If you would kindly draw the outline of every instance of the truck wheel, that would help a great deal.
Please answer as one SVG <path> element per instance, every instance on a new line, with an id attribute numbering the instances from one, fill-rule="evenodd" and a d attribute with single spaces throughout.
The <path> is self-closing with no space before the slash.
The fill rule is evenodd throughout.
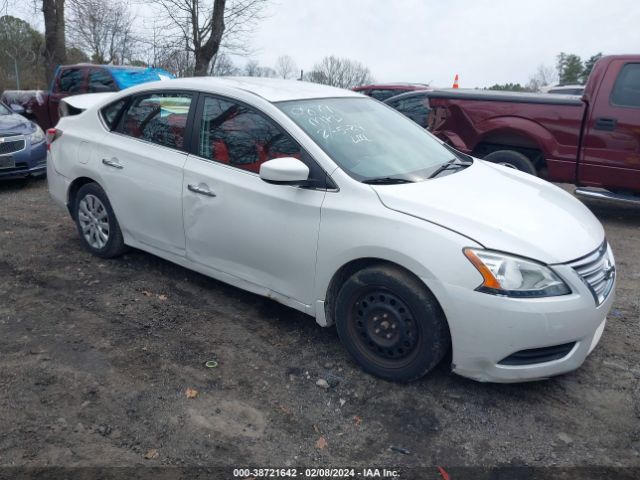
<path id="1" fill-rule="evenodd" d="M 74 208 L 74 216 L 80 237 L 86 249 L 97 257 L 108 258 L 119 256 L 127 250 L 118 222 L 105 192 L 97 183 L 88 183 L 81 187 L 77 193 Z"/>
<path id="2" fill-rule="evenodd" d="M 533 175 L 537 175 L 537 172 L 532 162 L 523 154 L 519 152 L 511 150 L 498 150 L 500 151 L 495 151 L 485 156 L 484 160 L 518 170 Z"/>
<path id="3" fill-rule="evenodd" d="M 422 282 L 396 266 L 381 264 L 366 268 L 353 274 L 341 287 L 336 300 L 335 314 L 337 331 L 344 346 L 365 371 L 388 380 L 405 382 L 420 378 L 441 361 L 450 347 L 450 337 L 447 323 L 443 312 L 435 298 Z"/>

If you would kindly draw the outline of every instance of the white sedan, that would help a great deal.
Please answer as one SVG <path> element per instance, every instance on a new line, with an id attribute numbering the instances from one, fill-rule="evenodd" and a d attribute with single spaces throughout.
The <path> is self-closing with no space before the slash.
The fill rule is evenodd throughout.
<path id="1" fill-rule="evenodd" d="M 614 259 L 600 223 L 585 206 L 564 191 L 538 178 L 467 156 L 452 149 L 391 108 L 354 92 L 302 82 L 251 78 L 194 78 L 151 83 L 116 93 L 66 98 L 66 115 L 49 134 L 48 182 L 52 198 L 68 208 L 86 248 L 99 257 L 115 257 L 132 246 L 228 283 L 271 298 L 314 317 L 322 327 L 334 324 L 347 350 L 366 371 L 390 380 L 407 381 L 421 377 L 452 351 L 452 371 L 480 381 L 511 382 L 539 379 L 577 369 L 598 343 L 612 302 L 615 279 Z"/>

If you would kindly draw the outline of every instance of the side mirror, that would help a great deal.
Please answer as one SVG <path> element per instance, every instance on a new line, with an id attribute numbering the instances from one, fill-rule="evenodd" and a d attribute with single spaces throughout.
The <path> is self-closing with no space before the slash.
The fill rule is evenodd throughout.
<path id="1" fill-rule="evenodd" d="M 259 174 L 261 179 L 268 183 L 294 185 L 304 184 L 308 180 L 309 174 L 309 168 L 301 161 L 292 157 L 286 157 L 282 158 L 278 158 L 267 161 L 261 164 Z"/>
<path id="2" fill-rule="evenodd" d="M 25 111 L 24 107 L 18 104 L 11 104 L 10 107 L 13 112 L 17 114 L 24 114 L 25 112 Z"/>

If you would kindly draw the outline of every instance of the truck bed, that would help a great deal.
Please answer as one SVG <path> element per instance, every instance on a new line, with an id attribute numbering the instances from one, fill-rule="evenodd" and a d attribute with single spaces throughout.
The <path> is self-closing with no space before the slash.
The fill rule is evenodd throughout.
<path id="1" fill-rule="evenodd" d="M 579 96 L 478 90 L 440 89 L 429 93 L 429 102 L 432 109 L 429 121 L 429 129 L 437 136 L 461 151 L 482 158 L 492 151 L 500 150 L 502 145 L 508 145 L 526 155 L 540 170 L 541 175 L 549 180 L 572 182 L 574 178 L 585 105 Z"/>
<path id="2" fill-rule="evenodd" d="M 568 95 L 537 93 L 519 92 L 465 89 L 437 89 L 429 93 L 429 98 L 442 98 L 472 100 L 483 101 L 492 101 L 554 105 L 565 105 L 582 106 L 583 104 L 578 95 Z"/>

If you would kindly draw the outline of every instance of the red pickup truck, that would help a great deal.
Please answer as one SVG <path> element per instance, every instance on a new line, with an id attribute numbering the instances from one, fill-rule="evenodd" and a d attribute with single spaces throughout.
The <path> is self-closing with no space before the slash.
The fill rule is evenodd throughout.
<path id="1" fill-rule="evenodd" d="M 15 107 L 21 107 L 23 115 L 39 124 L 41 128 L 45 130 L 55 125 L 59 118 L 59 110 L 60 100 L 68 96 L 90 93 L 100 93 L 117 91 L 139 84 L 157 80 L 174 78 L 174 76 L 162 69 L 156 68 L 104 65 L 79 64 L 75 65 L 58 66 L 49 91 L 28 91 L 10 90 L 3 92 L 0 101 Z"/>
<path id="2" fill-rule="evenodd" d="M 428 96 L 431 109 L 428 126 L 432 133 L 457 149 L 466 153 L 543 177 L 551 181 L 573 183 L 579 187 L 575 192 L 582 195 L 640 203 L 640 55 L 615 55 L 601 58 L 594 67 L 582 96 L 543 94 L 531 94 L 469 90 L 439 90 L 423 93 Z"/>

